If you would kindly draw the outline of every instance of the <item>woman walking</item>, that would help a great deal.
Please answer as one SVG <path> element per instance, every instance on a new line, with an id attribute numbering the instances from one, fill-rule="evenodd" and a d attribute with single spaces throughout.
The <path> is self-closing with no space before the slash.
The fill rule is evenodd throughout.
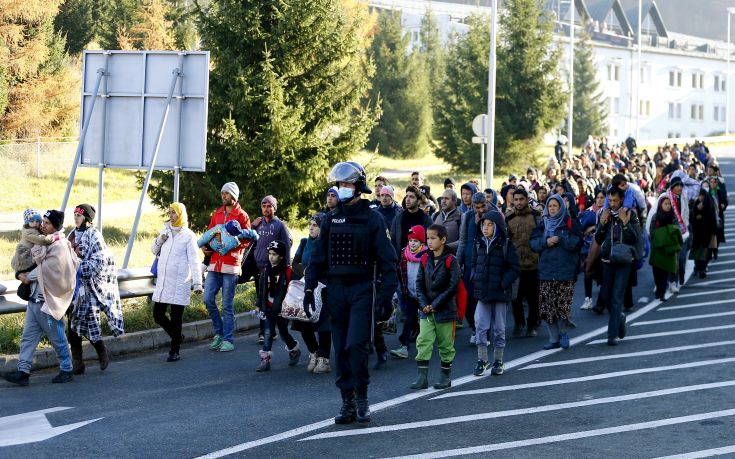
<path id="1" fill-rule="evenodd" d="M 708 190 L 708 186 L 705 182 L 700 190 L 698 195 L 690 211 L 690 222 L 692 229 L 692 241 L 689 258 L 693 260 L 695 264 L 694 273 L 701 279 L 705 278 L 708 264 L 711 259 L 713 250 L 717 248 L 717 238 L 716 233 L 718 216 L 714 201 Z"/>
<path id="2" fill-rule="evenodd" d="M 100 311 L 104 311 L 109 328 L 115 337 L 124 334 L 124 324 L 117 281 L 117 267 L 111 251 L 105 242 L 101 232 L 92 225 L 96 210 L 90 204 L 81 204 L 74 209 L 75 229 L 70 236 L 70 241 L 81 261 L 77 275 L 77 285 L 72 304 L 69 328 L 69 338 L 72 354 L 74 375 L 84 374 L 85 370 L 82 354 L 82 337 L 87 338 L 92 344 L 97 353 L 101 370 L 105 370 L 109 364 L 109 355 L 102 338 Z"/>
<path id="3" fill-rule="evenodd" d="M 671 199 L 667 192 L 659 196 L 654 215 L 653 213 L 648 231 L 651 239 L 651 252 L 648 260 L 652 267 L 654 280 L 656 288 L 656 300 L 666 301 L 665 296 L 669 275 L 677 273 L 679 252 L 683 244 L 682 234 L 676 221 Z"/>
<path id="4" fill-rule="evenodd" d="M 157 272 L 157 280 L 153 295 L 153 318 L 171 338 L 170 348 L 167 362 L 174 362 L 180 360 L 180 346 L 183 339 L 182 330 L 182 317 L 186 306 L 190 305 L 190 297 L 192 288 L 197 293 L 202 293 L 202 285 L 201 266 L 197 254 L 198 250 L 196 236 L 188 227 L 188 220 L 186 208 L 183 204 L 178 202 L 171 204 L 168 212 L 169 218 L 160 234 L 154 241 L 151 248 L 152 253 L 158 257 Z M 168 309 L 169 316 L 165 315 Z"/>
<path id="5" fill-rule="evenodd" d="M 571 309 L 577 275 L 579 271 L 579 254 L 582 243 L 582 234 L 578 223 L 571 218 L 562 197 L 555 193 L 547 201 L 542 220 L 533 232 L 529 243 L 532 250 L 539 253 L 539 306 L 541 319 L 547 322 L 549 334 L 549 341 L 543 348 L 548 350 L 560 347 L 566 349 L 570 346 L 567 331 L 570 325 Z"/>

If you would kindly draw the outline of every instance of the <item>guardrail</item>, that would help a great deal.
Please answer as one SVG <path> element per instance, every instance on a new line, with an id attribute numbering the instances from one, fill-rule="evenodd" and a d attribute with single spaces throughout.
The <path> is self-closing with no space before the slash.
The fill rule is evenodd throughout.
<path id="1" fill-rule="evenodd" d="M 122 269 L 118 270 L 118 283 L 120 295 L 122 299 L 139 297 L 152 295 L 154 288 L 153 277 L 148 268 L 137 268 L 135 269 Z M 16 295 L 17 289 L 20 284 L 16 279 L 9 281 L 0 281 L 0 314 L 6 314 L 24 312 L 28 303 Z"/>

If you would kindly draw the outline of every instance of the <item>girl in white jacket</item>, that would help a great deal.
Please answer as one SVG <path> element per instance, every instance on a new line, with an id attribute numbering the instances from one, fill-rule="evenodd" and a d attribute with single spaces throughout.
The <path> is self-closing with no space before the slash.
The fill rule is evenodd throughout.
<path id="1" fill-rule="evenodd" d="M 201 265 L 197 255 L 198 249 L 195 235 L 188 227 L 188 220 L 185 206 L 180 203 L 173 203 L 169 209 L 169 219 L 161 233 L 154 241 L 151 249 L 154 255 L 159 257 L 157 266 L 158 276 L 153 295 L 153 315 L 155 322 L 161 326 L 171 338 L 171 346 L 167 362 L 174 362 L 180 360 L 179 352 L 182 339 L 182 318 L 185 307 L 190 304 L 190 297 L 192 288 L 197 293 L 202 293 L 202 286 Z M 170 308 L 170 318 L 166 316 L 166 311 Z"/>

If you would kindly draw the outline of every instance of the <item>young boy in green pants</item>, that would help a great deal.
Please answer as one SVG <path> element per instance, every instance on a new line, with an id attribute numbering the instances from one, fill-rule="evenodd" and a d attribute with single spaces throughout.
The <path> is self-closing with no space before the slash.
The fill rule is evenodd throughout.
<path id="1" fill-rule="evenodd" d="M 418 378 L 410 387 L 414 389 L 427 389 L 429 364 L 435 341 L 437 344 L 441 360 L 441 379 L 433 386 L 437 389 L 451 388 L 451 366 L 456 353 L 454 346 L 455 324 L 457 317 L 457 307 L 456 296 L 461 276 L 460 267 L 450 248 L 446 247 L 447 231 L 445 227 L 440 225 L 431 225 L 427 231 L 427 243 L 429 251 L 421 257 L 421 266 L 417 275 L 416 285 L 419 307 L 419 334 L 416 341 L 418 373 Z"/>

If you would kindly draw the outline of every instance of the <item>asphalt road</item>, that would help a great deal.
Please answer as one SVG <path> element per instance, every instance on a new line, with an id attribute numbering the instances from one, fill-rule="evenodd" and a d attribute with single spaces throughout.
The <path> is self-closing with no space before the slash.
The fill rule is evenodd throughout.
<path id="1" fill-rule="evenodd" d="M 627 458 L 735 456 L 735 311 L 732 307 L 735 290 L 735 246 L 724 245 L 706 280 L 691 279 L 679 294 L 662 303 L 649 301 L 653 297 L 650 266 L 639 271 L 639 286 L 635 289 L 636 307 L 629 317 L 629 335 L 614 349 L 604 344 L 607 317 L 577 309 L 582 301 L 582 281 L 578 282 L 574 318 L 579 327 L 571 332 L 572 346 L 568 351 L 541 351 L 547 337 L 508 339 L 505 375 L 474 378 L 475 348 L 468 344 L 469 329 L 458 330 L 453 387 L 445 391 L 411 391 L 408 387 L 415 377 L 414 361 L 391 360 L 387 370 L 372 373 L 370 392 L 374 421 L 367 427 L 335 427 L 331 420 L 340 406 L 332 375 L 306 374 L 304 357 L 296 368 L 289 368 L 282 342 L 276 342 L 273 372 L 256 374 L 258 345 L 253 335 L 239 336 L 233 353 L 211 353 L 205 345 L 184 346 L 180 363 L 165 363 L 166 353 L 147 353 L 113 361 L 104 373 L 93 364 L 70 384 L 51 385 L 52 371 L 35 373 L 27 389 L 0 382 L 0 445 L 24 443 L 0 448 L 0 457 L 222 457 L 392 457 L 620 457 Z M 728 238 L 735 238 L 735 212 L 727 216 Z M 725 174 L 735 174 L 735 160 L 722 159 Z M 52 429 L 93 420 L 65 433 Z M 44 431 L 49 431 L 50 439 L 28 443 Z M 69 408 L 43 414 L 23 414 L 60 407 Z M 431 378 L 437 378 L 438 364 L 434 360 Z M 397 344 L 396 336 L 388 336 L 389 348 Z"/>

